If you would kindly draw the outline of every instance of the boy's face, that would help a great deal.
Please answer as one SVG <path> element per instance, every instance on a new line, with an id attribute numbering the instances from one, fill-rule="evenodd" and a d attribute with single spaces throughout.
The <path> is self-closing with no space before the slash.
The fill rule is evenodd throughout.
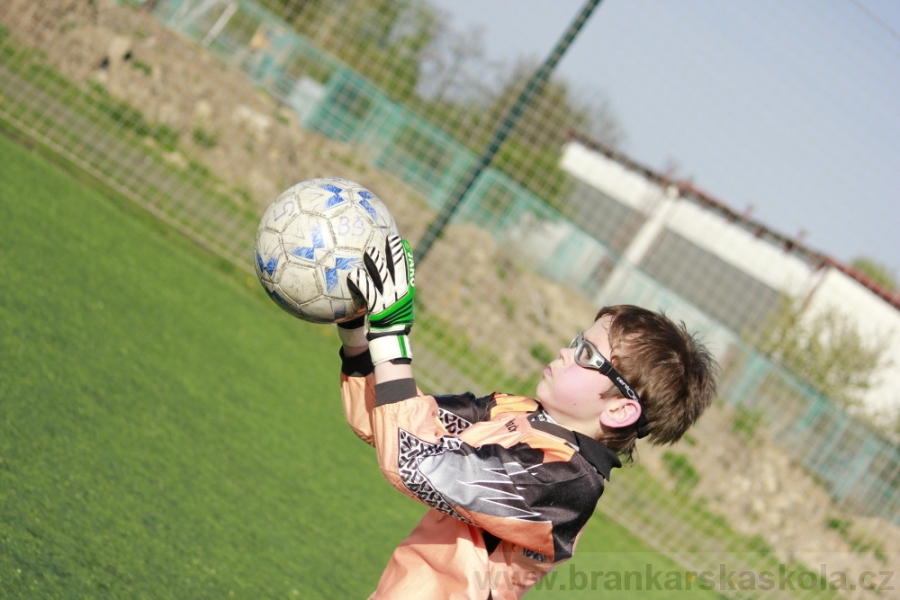
<path id="1" fill-rule="evenodd" d="M 612 388 L 614 384 L 607 376 L 594 369 L 582 367 L 575 362 L 573 348 L 563 348 L 556 359 L 545 369 L 536 390 L 536 399 L 541 403 L 548 414 L 559 424 L 570 429 L 596 438 L 601 430 L 601 425 L 625 426 L 634 422 L 639 415 L 640 408 L 636 402 L 622 398 L 601 398 L 603 394 Z M 595 346 L 603 356 L 609 358 L 612 353 L 608 333 L 612 318 L 607 314 L 583 332 L 584 338 Z"/>

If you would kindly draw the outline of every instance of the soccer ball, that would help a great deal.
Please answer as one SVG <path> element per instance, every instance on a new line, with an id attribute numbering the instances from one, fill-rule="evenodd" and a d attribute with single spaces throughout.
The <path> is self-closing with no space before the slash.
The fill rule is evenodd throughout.
<path id="1" fill-rule="evenodd" d="M 255 241 L 256 273 L 264 289 L 275 302 L 291 315 L 313 323 L 337 323 L 351 320 L 365 313 L 366 306 L 363 300 L 351 294 L 347 284 L 347 274 L 362 266 L 364 252 L 369 246 L 383 247 L 387 235 L 399 233 L 394 219 L 382 201 L 370 191 L 357 183 L 337 178 L 319 178 L 301 182 L 284 191 L 266 210 L 259 225 Z"/>

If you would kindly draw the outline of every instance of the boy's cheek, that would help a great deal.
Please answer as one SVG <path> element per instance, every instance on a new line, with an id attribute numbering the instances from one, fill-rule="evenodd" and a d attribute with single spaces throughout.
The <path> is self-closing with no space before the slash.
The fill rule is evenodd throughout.
<path id="1" fill-rule="evenodd" d="M 552 378 L 545 377 L 540 380 L 536 389 L 536 399 L 547 406 L 554 408 L 563 408 L 577 405 L 586 399 L 595 397 L 599 392 L 594 374 L 587 370 L 573 364 L 561 371 L 557 371 Z"/>
<path id="2" fill-rule="evenodd" d="M 570 365 L 560 372 L 554 380 L 554 388 L 559 400 L 565 401 L 574 399 L 573 396 L 579 395 L 579 392 L 592 384 L 591 378 L 584 376 L 589 373 L 584 369 L 576 365 Z"/>
<path id="3" fill-rule="evenodd" d="M 594 374 L 584 369 L 576 367 L 578 371 L 569 373 L 556 387 L 554 391 L 554 397 L 557 404 L 574 410 L 589 409 L 588 404 L 593 405 L 594 401 L 599 397 L 602 390 Z"/>

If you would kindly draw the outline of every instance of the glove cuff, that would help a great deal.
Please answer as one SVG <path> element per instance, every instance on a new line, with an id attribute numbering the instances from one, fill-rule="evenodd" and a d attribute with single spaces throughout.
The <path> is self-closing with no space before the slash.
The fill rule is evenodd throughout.
<path id="1" fill-rule="evenodd" d="M 339 326 L 336 328 L 340 339 L 343 346 L 348 347 L 359 347 L 366 346 L 368 343 L 365 324 L 361 327 L 349 329 Z"/>
<path id="2" fill-rule="evenodd" d="M 372 365 L 376 365 L 386 362 L 399 359 L 412 359 L 413 357 L 409 336 L 401 333 L 396 335 L 389 334 L 374 338 L 369 340 L 369 350 L 372 360 Z"/>

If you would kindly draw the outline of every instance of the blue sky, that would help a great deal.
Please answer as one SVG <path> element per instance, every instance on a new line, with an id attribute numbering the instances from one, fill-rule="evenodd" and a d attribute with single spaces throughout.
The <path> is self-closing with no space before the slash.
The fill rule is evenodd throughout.
<path id="1" fill-rule="evenodd" d="M 584 89 L 602 91 L 609 99 L 628 137 L 621 148 L 636 160 L 660 171 L 673 163 L 699 187 L 739 211 L 753 205 L 752 217 L 789 236 L 805 231 L 804 244 L 844 262 L 861 255 L 874 258 L 900 275 L 900 0 L 603 0 L 560 64 L 557 72 Z M 488 58 L 511 62 L 520 56 L 543 60 L 583 4 L 583 0 L 430 0 L 431 4 L 450 16 L 453 29 L 482 26 Z"/>

